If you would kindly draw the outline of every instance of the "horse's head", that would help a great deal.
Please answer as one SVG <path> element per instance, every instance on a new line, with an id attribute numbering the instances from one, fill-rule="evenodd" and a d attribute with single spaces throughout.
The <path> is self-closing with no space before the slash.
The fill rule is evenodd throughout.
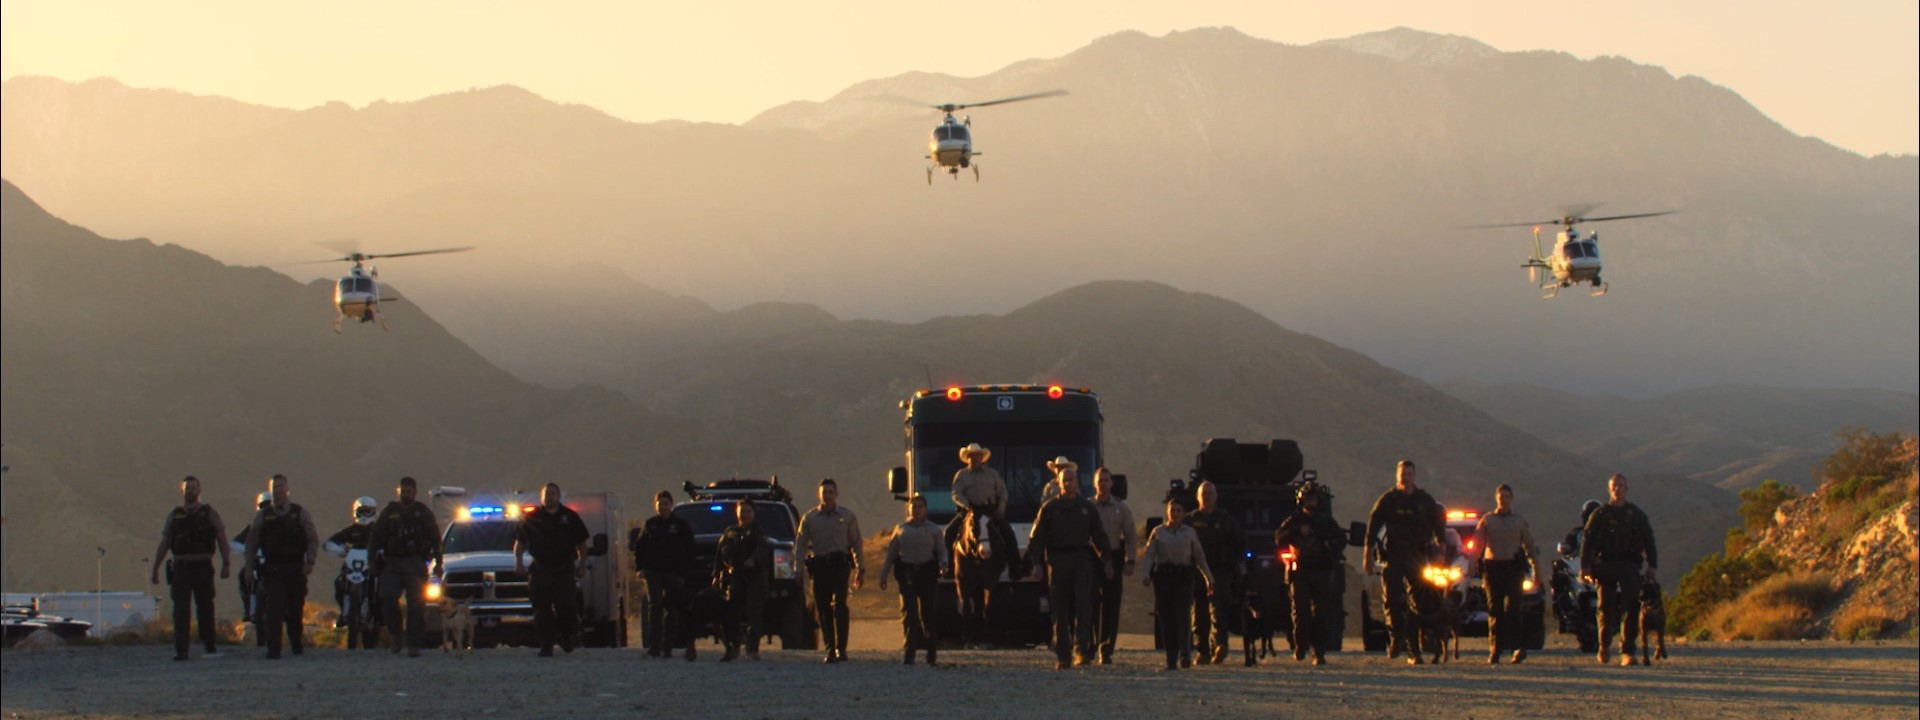
<path id="1" fill-rule="evenodd" d="M 987 514 L 968 510 L 964 528 L 960 535 L 958 554 L 963 556 L 984 559 L 992 556 L 992 535 L 988 526 L 990 519 Z"/>

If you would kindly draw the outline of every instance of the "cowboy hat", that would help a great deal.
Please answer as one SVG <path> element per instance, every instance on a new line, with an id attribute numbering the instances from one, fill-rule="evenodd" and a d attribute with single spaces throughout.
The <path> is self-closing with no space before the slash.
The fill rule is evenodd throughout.
<path id="1" fill-rule="evenodd" d="M 1053 460 L 1048 462 L 1046 465 L 1050 472 L 1057 474 L 1063 470 L 1070 469 L 1077 471 L 1078 465 L 1065 456 L 1058 456 Z"/>
<path id="2" fill-rule="evenodd" d="M 963 463 L 969 455 L 978 454 L 983 462 L 990 457 L 991 451 L 983 447 L 977 443 L 972 443 L 958 451 Z"/>

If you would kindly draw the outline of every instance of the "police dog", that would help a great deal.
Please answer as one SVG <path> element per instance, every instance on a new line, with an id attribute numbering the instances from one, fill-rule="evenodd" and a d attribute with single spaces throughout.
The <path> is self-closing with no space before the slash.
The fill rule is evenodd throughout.
<path id="1" fill-rule="evenodd" d="M 680 610 L 680 631 L 685 644 L 685 657 L 689 662 L 697 659 L 697 644 L 701 638 L 714 637 L 724 640 L 724 623 L 727 606 L 724 592 L 717 586 L 684 588 L 669 597 L 669 602 L 674 602 Z"/>
<path id="2" fill-rule="evenodd" d="M 1665 648 L 1665 626 L 1666 620 L 1663 596 L 1660 586 L 1657 582 L 1648 582 L 1642 585 L 1639 600 L 1641 611 L 1640 644 L 1643 656 L 1643 664 L 1651 664 L 1653 659 L 1667 660 L 1667 654 Z M 1657 641 L 1657 650 L 1654 643 L 1648 641 L 1651 634 Z"/>
<path id="3" fill-rule="evenodd" d="M 1414 619 L 1419 646 L 1413 652 L 1419 654 L 1432 653 L 1430 662 L 1437 664 L 1449 659 L 1459 660 L 1459 640 L 1458 625 L 1460 614 L 1460 596 L 1444 588 L 1422 586 L 1413 596 L 1414 607 L 1409 610 Z"/>
<path id="4" fill-rule="evenodd" d="M 441 614 L 442 640 L 443 653 L 452 653 L 457 649 L 462 657 L 472 652 L 476 624 L 468 604 L 449 597 L 443 597 L 439 602 L 439 610 Z"/>
<path id="5" fill-rule="evenodd" d="M 1264 659 L 1275 655 L 1273 644 L 1274 629 L 1269 617 L 1272 613 L 1272 609 L 1266 606 L 1258 590 L 1249 590 L 1243 598 L 1241 606 L 1241 621 L 1244 661 L 1244 666 L 1253 667 L 1259 659 Z"/>

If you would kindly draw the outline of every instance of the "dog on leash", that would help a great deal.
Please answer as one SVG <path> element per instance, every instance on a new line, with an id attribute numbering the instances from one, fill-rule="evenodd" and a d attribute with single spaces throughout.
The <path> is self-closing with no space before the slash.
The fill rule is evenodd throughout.
<path id="1" fill-rule="evenodd" d="M 469 605 L 451 598 L 443 597 L 439 602 L 439 610 L 441 614 L 442 640 L 443 653 L 452 653 L 457 649 L 462 657 L 472 652 L 476 624 Z"/>
<path id="2" fill-rule="evenodd" d="M 1640 644 L 1643 656 L 1643 664 L 1651 664 L 1653 659 L 1666 660 L 1668 656 L 1665 649 L 1665 633 L 1666 613 L 1660 585 L 1656 582 L 1643 583 L 1638 601 L 1641 606 Z M 1654 642 L 1648 642 L 1651 635 L 1657 642 L 1657 648 Z"/>

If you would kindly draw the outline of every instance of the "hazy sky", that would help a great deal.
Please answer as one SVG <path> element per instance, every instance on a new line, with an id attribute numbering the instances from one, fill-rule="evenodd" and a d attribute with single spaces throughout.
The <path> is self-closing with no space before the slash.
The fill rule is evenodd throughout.
<path id="1" fill-rule="evenodd" d="M 788 100 L 822 100 L 855 82 L 917 70 L 977 77 L 1026 58 L 1062 56 L 1105 34 L 1132 29 L 1154 34 L 1227 24 L 1257 37 L 1298 45 L 1400 26 L 1473 37 L 1502 50 L 1554 49 L 1583 58 L 1615 54 L 1730 87 L 1787 128 L 1863 154 L 1915 153 L 1920 133 L 1920 6 L 1915 0 L 1837 0 L 1825 4 L 1776 0 L 1612 0 L 1601 2 L 1378 0 L 1357 3 L 1275 0 L 1166 2 L 841 0 L 827 3 L 436 0 L 196 0 L 8 0 L 0 5 L 0 76 L 46 75 L 74 81 L 108 75 L 135 87 L 168 87 L 274 106 L 303 108 L 338 99 L 359 106 L 376 99 L 402 101 L 477 86 L 513 83 L 553 100 L 587 104 L 628 120 L 680 119 L 737 123 Z M 1558 101 L 1579 103 L 1577 88 Z"/>

